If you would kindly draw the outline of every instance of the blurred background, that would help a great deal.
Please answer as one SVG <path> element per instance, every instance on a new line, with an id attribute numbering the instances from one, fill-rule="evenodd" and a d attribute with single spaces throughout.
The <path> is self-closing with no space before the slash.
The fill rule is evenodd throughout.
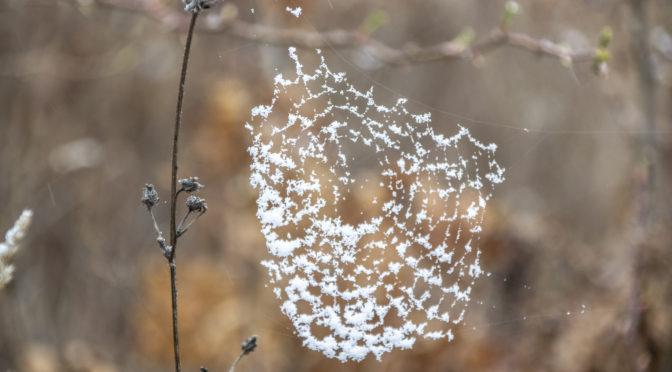
<path id="1" fill-rule="evenodd" d="M 267 273 L 259 261 L 269 258 L 256 216 L 255 192 L 249 185 L 249 136 L 243 126 L 253 106 L 270 103 L 274 75 L 294 68 L 284 46 L 257 39 L 255 34 L 241 35 L 225 24 L 236 21 L 302 32 L 356 29 L 393 48 L 408 50 L 450 40 L 470 27 L 480 41 L 501 24 L 504 1 L 400 0 L 240 0 L 226 1 L 200 18 L 187 80 L 179 175 L 200 177 L 210 211 L 179 241 L 178 274 L 183 371 L 196 371 L 201 364 L 213 371 L 227 370 L 240 351 L 240 342 L 257 333 L 260 347 L 243 359 L 237 371 L 672 371 L 672 317 L 671 174 L 668 162 L 672 152 L 672 3 L 666 0 L 630 1 L 615 0 L 519 1 L 520 12 L 509 28 L 538 40 L 546 39 L 576 50 L 593 50 L 605 25 L 613 29 L 608 65 L 596 71 L 592 59 L 569 66 L 561 60 L 505 45 L 475 58 L 393 66 L 382 62 L 364 48 L 322 48 L 332 71 L 346 71 L 350 81 L 362 91 L 373 85 L 378 102 L 390 105 L 405 96 L 412 112 L 431 112 L 435 131 L 449 135 L 462 123 L 481 141 L 498 143 L 497 161 L 508 170 L 488 206 L 480 245 L 483 269 L 493 275 L 478 281 L 465 324 L 455 330 L 455 341 L 419 341 L 412 350 L 387 353 L 380 363 L 370 356 L 364 362 L 343 364 L 302 347 L 267 283 Z M 25 207 L 36 213 L 22 251 L 15 257 L 16 277 L 0 294 L 0 371 L 172 371 L 169 268 L 156 244 L 150 217 L 139 201 L 143 184 L 154 183 L 163 201 L 155 209 L 160 226 L 167 232 L 171 142 L 177 83 L 188 19 L 179 1 L 3 0 L 0 5 L 0 231 L 5 232 Z M 299 19 L 285 11 L 286 6 L 303 8 Z"/>

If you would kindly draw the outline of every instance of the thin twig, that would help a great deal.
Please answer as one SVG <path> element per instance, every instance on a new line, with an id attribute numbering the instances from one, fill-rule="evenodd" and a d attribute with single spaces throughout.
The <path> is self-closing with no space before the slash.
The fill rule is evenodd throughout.
<path id="1" fill-rule="evenodd" d="M 178 237 L 181 236 L 182 228 L 187 219 L 192 212 L 191 210 L 188 210 L 185 214 L 183 218 L 177 228 L 177 235 Z M 189 225 L 191 225 L 190 223 Z"/>
<path id="2" fill-rule="evenodd" d="M 202 211 L 191 220 L 183 230 L 181 227 L 182 226 L 181 224 L 179 229 L 178 227 L 178 237 L 182 236 L 183 234 L 187 232 L 187 231 L 194 222 L 206 212 L 204 211 Z"/>
<path id="3" fill-rule="evenodd" d="M 235 360 L 230 369 L 229 372 L 235 372 L 235 370 L 237 366 L 240 361 L 246 354 L 245 352 L 241 352 L 241 353 L 236 360 Z"/>
<path id="4" fill-rule="evenodd" d="M 642 137 L 638 150 L 639 161 L 635 170 L 635 180 L 637 191 L 635 202 L 635 225 L 632 252 L 633 277 L 630 298 L 630 317 L 628 327 L 626 331 L 626 341 L 629 345 L 631 366 L 634 371 L 641 371 L 647 368 L 638 362 L 640 354 L 644 352 L 637 344 L 637 338 L 642 322 L 642 314 L 643 268 L 645 252 L 645 241 L 650 225 L 653 205 L 652 200 L 654 188 L 656 165 L 656 149 L 654 136 L 656 112 L 656 82 L 650 46 L 648 42 L 649 28 L 644 6 L 641 0 L 631 0 L 629 4 L 632 12 L 631 33 L 631 48 L 637 68 L 639 87 L 639 97 L 645 128 L 648 134 Z"/>
<path id="5" fill-rule="evenodd" d="M 241 348 L 242 351 L 238 358 L 234 361 L 229 371 L 230 372 L 234 372 L 238 364 L 243 357 L 248 354 L 254 351 L 258 346 L 257 342 L 258 338 L 255 334 L 242 343 Z"/>
<path id="6" fill-rule="evenodd" d="M 191 44 L 196 22 L 198 16 L 198 12 L 193 12 L 188 30 L 179 85 L 173 141 L 172 160 L 171 191 L 170 234 L 170 244 L 171 250 L 168 257 L 170 269 L 173 327 L 173 336 L 175 363 L 176 372 L 181 372 L 179 345 L 177 296 L 176 252 L 177 244 L 176 216 L 177 188 L 178 152 L 179 135 L 181 122 L 184 90 Z"/>
<path id="7" fill-rule="evenodd" d="M 175 366 L 176 372 L 181 372 L 179 344 L 178 316 L 177 299 L 177 278 L 175 258 L 173 254 L 173 257 L 169 259 L 170 273 L 171 287 L 172 309 L 173 331 L 174 356 L 175 362 Z"/>
<path id="8" fill-rule="evenodd" d="M 265 44 L 288 45 L 304 48 L 356 48 L 363 49 L 382 62 L 393 66 L 461 59 L 472 61 L 476 57 L 484 55 L 500 47 L 507 46 L 558 59 L 564 62 L 591 62 L 597 57 L 598 47 L 577 50 L 543 39 L 536 39 L 523 33 L 508 32 L 499 28 L 494 29 L 483 39 L 468 46 L 457 38 L 429 46 L 410 49 L 398 49 L 387 45 L 373 38 L 361 29 L 347 30 L 339 29 L 321 32 L 311 32 L 300 30 L 285 29 L 251 23 L 238 19 L 213 18 L 198 30 L 202 32 L 225 33 L 246 40 Z M 156 20 L 173 29 L 185 29 L 187 25 L 186 18 L 174 10 L 156 0 L 147 0 L 139 2 L 124 0 L 94 0 L 99 6 L 138 12 Z"/>
<path id="9" fill-rule="evenodd" d="M 179 135 L 181 123 L 183 101 L 185 84 L 191 45 L 192 40 L 198 13 L 193 13 L 188 31 L 183 60 L 180 81 L 178 89 L 178 95 L 174 130 L 172 154 L 171 193 L 170 242 L 173 249 L 170 258 L 174 258 L 177 239 L 176 220 L 176 205 L 178 192 L 177 187 L 178 153 Z"/>
<path id="10" fill-rule="evenodd" d="M 152 209 L 149 209 L 149 212 L 151 216 L 155 230 L 157 234 L 158 237 L 162 236 L 162 233 L 159 228 L 158 225 L 157 221 L 155 217 Z"/>

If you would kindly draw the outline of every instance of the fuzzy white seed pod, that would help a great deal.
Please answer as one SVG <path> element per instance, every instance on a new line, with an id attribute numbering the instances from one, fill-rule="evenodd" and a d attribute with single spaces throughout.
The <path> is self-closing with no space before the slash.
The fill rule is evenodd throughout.
<path id="1" fill-rule="evenodd" d="M 21 241 L 23 240 L 31 222 L 33 214 L 31 210 L 25 209 L 15 223 L 13 227 L 6 232 L 4 242 L 0 244 L 0 290 L 12 279 L 14 270 L 13 265 L 9 264 L 9 261 L 19 249 Z"/>

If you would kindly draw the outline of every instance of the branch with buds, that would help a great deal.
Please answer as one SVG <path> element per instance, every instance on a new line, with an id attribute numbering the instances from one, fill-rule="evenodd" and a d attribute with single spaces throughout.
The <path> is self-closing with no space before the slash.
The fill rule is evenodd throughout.
<path id="1" fill-rule="evenodd" d="M 173 254 L 173 245 L 167 245 L 162 232 L 159 227 L 153 211 L 153 209 L 158 203 L 160 199 L 156 190 L 152 184 L 146 184 L 142 191 L 141 203 L 145 205 L 152 219 L 153 225 L 157 236 L 156 240 L 164 256 L 169 260 Z M 180 237 L 191 227 L 193 223 L 207 211 L 207 205 L 205 199 L 199 197 L 194 195 L 189 195 L 185 202 L 187 210 L 181 222 L 175 232 L 176 238 Z M 176 198 L 181 192 L 186 192 L 191 194 L 199 192 L 204 186 L 198 182 L 198 177 L 189 177 L 191 178 L 177 180 L 181 186 L 176 193 Z M 195 215 L 190 221 L 189 218 L 193 214 Z"/>
<path id="2" fill-rule="evenodd" d="M 394 48 L 375 39 L 370 35 L 379 25 L 372 27 L 362 27 L 352 30 L 339 29 L 321 32 L 311 32 L 300 30 L 285 29 L 247 22 L 233 17 L 212 18 L 199 30 L 203 32 L 223 33 L 256 43 L 292 46 L 303 48 L 354 48 L 364 50 L 383 64 L 396 66 L 461 59 L 473 62 L 479 61 L 485 55 L 501 47 L 511 47 L 539 55 L 557 59 L 564 65 L 569 67 L 576 63 L 592 62 L 594 71 L 603 77 L 607 74 L 610 55 L 607 49 L 612 35 L 610 27 L 603 28 L 597 46 L 585 49 L 575 49 L 565 44 L 552 42 L 546 39 L 538 39 L 523 33 L 509 31 L 520 9 L 516 2 L 508 1 L 505 6 L 499 25 L 488 33 L 484 38 L 476 41 L 474 31 L 468 27 L 464 29 L 453 39 L 424 47 Z M 132 1 L 128 0 L 93 0 L 100 6 L 137 12 L 157 20 L 172 29 L 186 29 L 189 25 L 188 20 L 174 9 L 157 0 Z M 204 9 L 219 1 L 185 0 L 185 9 Z"/>
<path id="3" fill-rule="evenodd" d="M 174 129 L 171 170 L 170 221 L 169 242 L 166 241 L 154 215 L 154 208 L 160 200 L 158 193 L 152 184 L 146 184 L 142 190 L 141 203 L 145 205 L 152 219 L 154 229 L 157 235 L 156 241 L 164 257 L 169 261 L 172 305 L 173 337 L 175 368 L 176 372 L 181 372 L 178 318 L 176 256 L 178 239 L 202 216 L 208 211 L 206 200 L 196 195 L 204 186 L 199 181 L 199 177 L 191 177 L 177 180 L 178 158 L 178 150 L 186 77 L 192 40 L 198 15 L 203 10 L 208 9 L 217 4 L 220 0 L 183 0 L 184 10 L 191 14 L 178 89 L 178 94 Z M 177 200 L 181 193 L 188 193 L 185 203 L 187 210 L 180 222 L 176 227 Z M 243 342 L 243 352 L 231 367 L 231 372 L 243 356 L 254 350 L 256 346 L 256 335 Z M 206 367 L 201 367 L 201 371 L 207 371 Z"/>

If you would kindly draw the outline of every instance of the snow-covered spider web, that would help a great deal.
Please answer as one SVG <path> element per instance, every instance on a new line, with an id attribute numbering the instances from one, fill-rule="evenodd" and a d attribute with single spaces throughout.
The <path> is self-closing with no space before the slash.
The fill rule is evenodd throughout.
<path id="1" fill-rule="evenodd" d="M 275 79 L 274 97 L 270 105 L 255 107 L 247 127 L 254 139 L 249 149 L 252 158 L 251 183 L 259 192 L 257 214 L 272 258 L 262 263 L 268 270 L 275 295 L 282 301 L 281 311 L 293 321 L 296 333 L 307 347 L 342 361 L 363 360 L 370 352 L 377 357 L 396 348 L 410 349 L 418 337 L 453 339 L 452 328 L 462 322 L 475 280 L 483 274 L 479 264 L 478 238 L 486 206 L 495 186 L 503 181 L 504 170 L 495 161 L 496 144 L 484 145 L 471 136 L 466 128 L 459 126 L 453 136 L 438 135 L 432 127 L 430 113 L 415 115 L 408 112 L 403 98 L 390 108 L 376 103 L 371 89 L 363 93 L 348 82 L 344 73 L 331 73 L 319 50 L 319 67 L 310 73 L 304 71 L 293 47 L 288 52 L 296 67 L 296 76 L 289 80 L 280 74 Z"/>

